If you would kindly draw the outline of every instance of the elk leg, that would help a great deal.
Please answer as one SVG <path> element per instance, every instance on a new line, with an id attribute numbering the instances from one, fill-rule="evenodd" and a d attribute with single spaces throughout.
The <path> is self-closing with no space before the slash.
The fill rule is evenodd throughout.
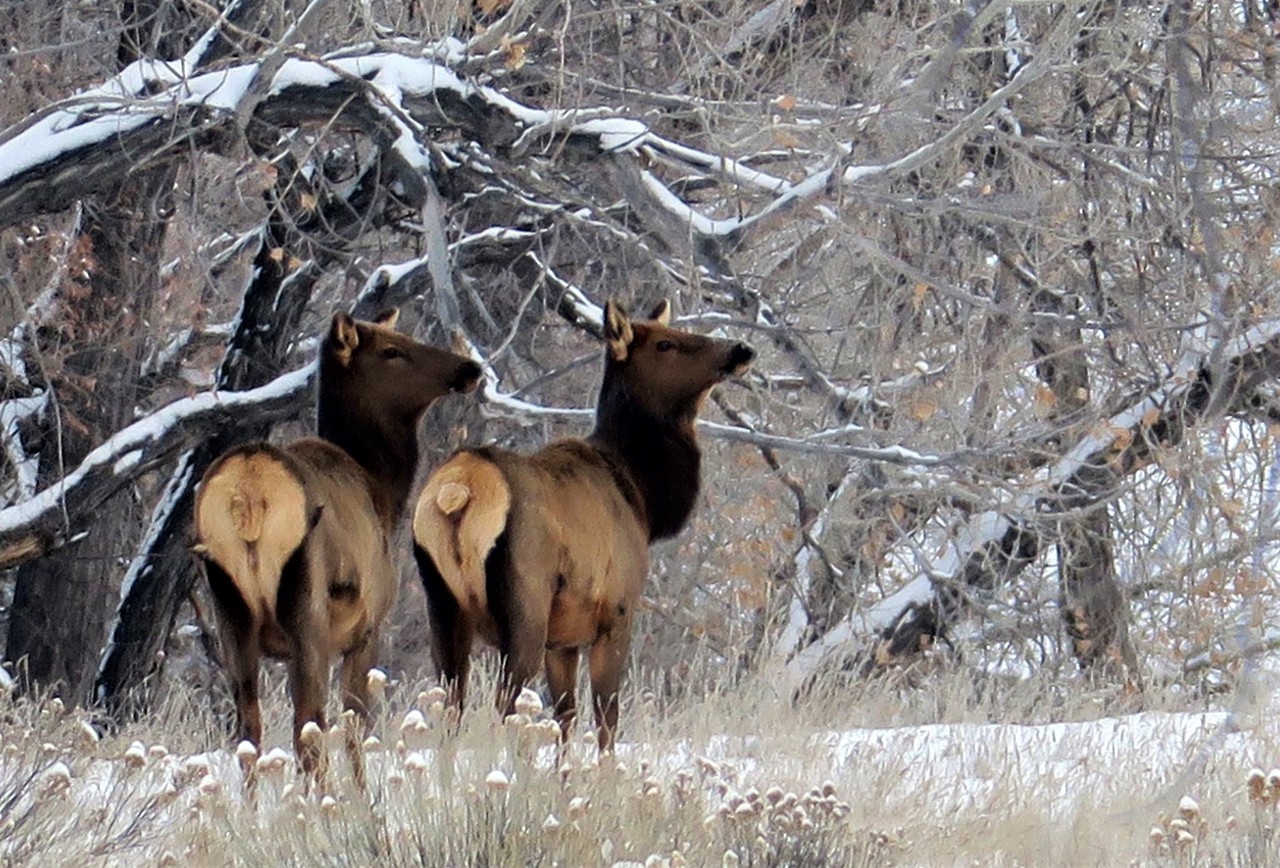
<path id="1" fill-rule="evenodd" d="M 249 629 L 236 629 L 232 631 L 235 648 L 224 648 L 224 654 L 237 711 L 238 729 L 238 741 L 247 741 L 256 749 L 260 748 L 262 736 L 262 725 L 259 700 L 259 666 L 260 650 L 257 630 L 251 625 Z M 247 783 L 252 781 L 252 766 L 247 766 L 243 769 Z"/>
<path id="2" fill-rule="evenodd" d="M 576 701 L 575 697 L 579 655 L 579 649 L 575 647 L 548 650 L 545 656 L 546 676 L 556 719 L 560 727 L 562 742 L 567 742 L 576 718 Z"/>
<path id="3" fill-rule="evenodd" d="M 236 707 L 237 721 L 237 741 L 249 741 L 256 749 L 261 746 L 262 728 L 259 698 L 259 672 L 260 656 L 259 625 L 237 590 L 229 575 L 213 560 L 205 560 L 207 578 L 214 598 L 224 665 Z M 247 784 L 252 785 L 254 768 L 247 762 L 243 770 Z"/>
<path id="4" fill-rule="evenodd" d="M 377 631 L 371 630 L 361 638 L 359 642 L 344 654 L 341 671 L 344 710 L 353 712 L 354 719 L 347 722 L 344 735 L 345 747 L 358 786 L 362 791 L 365 787 L 365 779 L 362 749 L 362 741 L 368 733 L 371 699 L 369 694 L 368 673 L 374 666 L 379 645 Z"/>
<path id="5" fill-rule="evenodd" d="M 536 675 L 544 660 L 549 616 L 549 601 L 541 603 L 517 593 L 517 589 L 542 586 L 548 584 L 525 581 L 528 577 L 541 575 L 536 566 L 531 570 L 518 568 L 511 545 L 511 535 L 509 527 L 499 535 L 485 561 L 486 589 L 490 612 L 497 626 L 499 649 L 503 657 L 503 677 L 497 696 L 498 710 L 507 715 L 515 713 L 515 701 L 524 685 Z"/>
<path id="6" fill-rule="evenodd" d="M 515 714 L 516 699 L 523 687 L 536 675 L 543 658 L 546 631 L 544 627 L 540 632 L 533 626 L 526 623 L 511 631 L 510 639 L 504 643 L 504 676 L 497 698 L 497 706 L 504 715 Z"/>
<path id="7" fill-rule="evenodd" d="M 626 665 L 631 633 L 629 619 L 616 622 L 598 637 L 592 646 L 589 659 L 590 676 L 597 729 L 599 750 L 603 753 L 611 752 L 617 726 L 619 707 L 619 690 Z"/>
<path id="8" fill-rule="evenodd" d="M 307 778 L 323 781 L 327 764 L 323 733 L 326 728 L 325 705 L 330 658 L 328 652 L 322 605 L 318 606 L 313 602 L 312 578 L 322 581 L 325 571 L 312 564 L 305 545 L 296 549 L 283 568 L 277 599 L 277 616 L 290 639 L 289 682 L 294 709 L 294 744 L 295 754 Z M 315 723 L 321 731 L 321 737 L 304 739 L 303 730 L 307 723 Z"/>
<path id="9" fill-rule="evenodd" d="M 503 655 L 503 677 L 497 697 L 497 708 L 505 715 L 514 714 L 516 700 L 522 688 L 535 677 L 544 660 L 547 635 L 547 623 L 545 613 L 540 618 L 526 606 L 518 604 L 508 608 L 504 606 L 501 612 L 496 612 L 500 634 L 500 649 Z"/>
<path id="10" fill-rule="evenodd" d="M 427 600 L 431 632 L 432 655 L 440 676 L 449 692 L 449 702 L 460 714 L 465 696 L 474 628 L 449 589 L 430 555 L 420 546 L 415 544 L 414 551 Z"/>
<path id="11" fill-rule="evenodd" d="M 260 648 L 257 624 L 242 625 L 226 624 L 220 635 L 231 638 L 222 649 L 236 707 L 238 727 L 237 742 L 249 742 L 255 749 L 255 753 L 247 756 L 238 752 L 245 789 L 252 792 L 257 782 L 255 754 L 261 745 L 262 727 L 259 697 L 259 674 Z"/>
<path id="12" fill-rule="evenodd" d="M 326 726 L 324 705 L 326 688 L 327 658 L 320 642 L 314 641 L 319 634 L 314 632 L 305 635 L 313 641 L 295 641 L 289 667 L 289 681 L 294 710 L 294 748 L 305 775 L 322 782 L 328 765 L 323 736 Z M 303 732 L 305 725 L 313 722 L 319 727 L 322 737 L 304 739 Z"/>

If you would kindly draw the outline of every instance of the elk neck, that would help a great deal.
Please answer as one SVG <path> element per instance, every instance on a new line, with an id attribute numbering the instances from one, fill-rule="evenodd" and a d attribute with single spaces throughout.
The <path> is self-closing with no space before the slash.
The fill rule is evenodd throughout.
<path id="1" fill-rule="evenodd" d="M 695 407 L 669 417 L 657 416 L 642 408 L 622 383 L 607 376 L 597 406 L 595 430 L 588 439 L 592 444 L 617 456 L 635 484 L 643 501 L 642 521 L 648 521 L 650 541 L 668 538 L 680 532 L 688 522 L 696 502 L 700 485 L 700 451 L 694 430 Z"/>
<path id="2" fill-rule="evenodd" d="M 352 399 L 326 387 L 322 373 L 317 419 L 317 432 L 319 437 L 341 448 L 366 471 L 368 489 L 380 519 L 388 530 L 394 527 L 404 512 L 419 456 L 416 418 L 406 419 L 378 413 L 367 407 L 358 398 Z"/>

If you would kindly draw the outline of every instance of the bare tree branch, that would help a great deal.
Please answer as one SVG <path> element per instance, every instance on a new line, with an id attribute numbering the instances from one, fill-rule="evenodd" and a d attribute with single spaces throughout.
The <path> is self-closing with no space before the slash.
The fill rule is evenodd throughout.
<path id="1" fill-rule="evenodd" d="M 869 666 L 886 665 L 910 658 L 939 638 L 965 606 L 966 588 L 989 587 L 1008 580 L 1037 557 L 1042 542 L 1036 525 L 1044 513 L 1078 508 L 1100 492 L 1111 491 L 1115 479 L 1132 474 L 1150 462 L 1155 451 L 1181 443 L 1189 428 L 1215 418 L 1228 409 L 1228 401 L 1247 400 L 1259 384 L 1280 375 L 1280 323 L 1270 322 L 1254 327 L 1238 338 L 1224 343 L 1221 357 L 1226 359 L 1227 380 L 1219 383 L 1205 367 L 1183 360 L 1167 381 L 1081 438 L 1060 460 L 1037 471 L 1028 481 L 1014 487 L 1009 504 L 1001 510 L 981 512 L 956 528 L 948 554 L 869 611 L 854 614 L 807 647 L 786 649 L 765 672 L 766 679 L 779 685 L 781 695 L 789 695 L 831 660 L 862 651 L 861 643 L 876 634 L 875 648 L 865 657 Z"/>
<path id="2" fill-rule="evenodd" d="M 245 392 L 205 393 L 175 402 L 128 426 L 89 453 L 83 462 L 56 484 L 41 491 L 28 501 L 0 510 L 0 569 L 44 554 L 80 534 L 98 508 L 109 496 L 140 475 L 215 431 L 235 428 L 248 423 L 272 423 L 298 413 L 315 370 L 310 366 L 281 377 L 263 387 Z"/>

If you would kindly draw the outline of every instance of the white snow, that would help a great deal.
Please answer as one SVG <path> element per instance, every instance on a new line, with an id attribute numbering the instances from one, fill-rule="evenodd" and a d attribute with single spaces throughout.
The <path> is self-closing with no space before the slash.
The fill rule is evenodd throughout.
<path id="1" fill-rule="evenodd" d="M 674 736 L 651 742 L 621 742 L 616 749 L 615 773 L 640 768 L 655 788 L 682 778 L 691 783 L 683 797 L 700 800 L 708 817 L 752 791 L 780 801 L 786 793 L 819 792 L 851 803 L 860 824 L 955 828 L 968 823 L 998 823 L 1026 812 L 1040 821 L 1070 828 L 1074 820 L 1112 811 L 1139 830 L 1178 810 L 1201 811 L 1207 785 L 1238 794 L 1243 807 L 1246 770 L 1271 767 L 1273 744 L 1265 726 L 1247 726 L 1227 712 L 1145 713 L 1075 722 L 1036 724 L 943 724 L 879 728 L 838 728 L 806 734 L 775 730 L 743 735 Z M 252 806 L 246 798 L 240 766 L 253 756 L 239 748 L 183 756 L 136 743 L 119 757 L 88 760 L 49 756 L 18 808 L 53 792 L 87 815 L 109 806 L 118 817 L 155 809 L 148 846 L 163 848 L 184 823 L 216 804 L 252 816 L 288 805 L 340 811 L 344 802 L 326 794 L 301 795 L 291 752 L 264 746 L 256 763 L 258 781 Z M 402 752 L 376 749 L 366 753 L 366 770 L 375 792 L 384 794 L 389 835 L 416 819 L 409 800 L 422 799 L 421 785 L 446 763 L 457 781 L 450 789 L 432 787 L 430 798 L 466 805 L 477 789 L 520 795 L 515 785 L 528 775 L 544 775 L 561 787 L 560 770 L 570 767 L 576 777 L 595 769 L 595 750 L 585 733 L 562 754 L 545 741 L 530 763 L 509 764 L 502 753 L 450 750 L 447 757 L 422 746 Z M 9 754 L 0 757 L 0 781 L 26 774 L 21 759 Z M 576 793 L 563 809 L 570 822 L 591 809 L 589 797 Z M 557 828 L 562 821 L 552 816 L 543 825 Z M 149 854 L 138 850 L 139 865 Z"/>
<path id="2" fill-rule="evenodd" d="M 28 498 L 36 491 L 39 460 L 38 455 L 28 455 L 21 441 L 19 426 L 22 421 L 42 413 L 48 403 L 48 394 L 42 391 L 29 397 L 9 399 L 0 403 L 0 439 L 3 443 L 3 449 L 16 474 L 15 484 L 9 494 L 8 499 L 15 502 Z"/>
<path id="3" fill-rule="evenodd" d="M 708 217 L 687 204 L 672 192 L 669 188 L 650 172 L 641 172 L 641 180 L 645 187 L 657 202 L 674 216 L 680 223 L 690 227 L 695 232 L 703 235 L 720 236 L 727 235 L 743 226 L 748 221 L 739 219 L 720 219 Z"/>
<path id="4" fill-rule="evenodd" d="M 787 180 L 752 168 L 738 161 L 724 156 L 700 151 L 674 141 L 659 137 L 650 132 L 646 142 L 647 147 L 655 151 L 668 154 L 692 165 L 697 165 L 722 172 L 731 179 L 745 186 L 750 186 L 775 194 L 785 193 L 792 189 L 792 184 Z"/>
<path id="5" fill-rule="evenodd" d="M 111 113 L 96 118 L 82 119 L 78 113 L 56 112 L 32 125 L 22 132 L 0 144 L 0 182 L 40 165 L 54 161 L 63 155 L 100 142 L 144 125 L 154 118 L 144 114 Z"/>
<path id="6" fill-rule="evenodd" d="M 116 461 L 112 466 L 112 472 L 117 475 L 127 473 L 137 466 L 141 461 L 143 457 L 143 452 L 139 449 L 135 449 L 127 452 Z"/>
<path id="7" fill-rule="evenodd" d="M 381 285 L 393 286 L 413 273 L 426 266 L 426 258 L 422 257 L 408 260 L 401 263 L 385 263 L 380 265 L 371 273 L 359 295 L 363 297 Z"/>
<path id="8" fill-rule="evenodd" d="M 460 237 L 449 245 L 449 251 L 456 251 L 472 244 L 482 243 L 486 241 L 505 242 L 517 241 L 530 239 L 535 237 L 535 233 L 525 230 L 494 226 Z"/>
<path id="9" fill-rule="evenodd" d="M 649 129 L 647 125 L 638 121 L 616 117 L 588 120 L 574 127 L 574 133 L 598 137 L 602 152 L 633 152 L 648 139 Z"/>
<path id="10" fill-rule="evenodd" d="M 82 148 L 99 143 L 167 116 L 175 105 L 201 105 L 220 110 L 230 110 L 238 104 L 257 72 L 256 64 L 234 67 L 185 79 L 182 62 L 164 63 L 143 60 L 133 63 L 113 79 L 64 101 L 63 107 L 38 118 L 12 137 L 0 143 L 0 182 Z M 154 95 L 144 95 L 150 83 L 166 84 L 169 88 Z"/>

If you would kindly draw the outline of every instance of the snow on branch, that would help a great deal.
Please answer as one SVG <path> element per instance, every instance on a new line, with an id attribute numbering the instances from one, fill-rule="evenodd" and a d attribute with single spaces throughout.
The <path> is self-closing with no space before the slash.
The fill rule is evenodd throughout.
<path id="1" fill-rule="evenodd" d="M 244 424 L 248 417 L 260 422 L 280 420 L 296 413 L 305 397 L 315 370 L 314 364 L 282 376 L 260 388 L 239 392 L 208 392 L 176 401 L 124 428 L 88 454 L 76 469 L 24 502 L 0 510 L 0 569 L 41 555 L 78 537 L 99 506 L 111 495 L 149 469 L 206 436 L 213 429 Z"/>
<path id="2" fill-rule="evenodd" d="M 921 639 L 935 636 L 958 613 L 962 587 L 987 583 L 994 571 L 1008 580 L 1037 556 L 1041 542 L 1036 527 L 1039 517 L 1079 507 L 1109 488 L 1116 478 L 1131 474 L 1150 463 L 1155 450 L 1181 443 L 1189 427 L 1235 409 L 1243 411 L 1256 388 L 1280 376 L 1280 320 L 1258 324 L 1195 359 L 1181 358 L 1164 383 L 1094 427 L 1058 460 L 1035 471 L 996 509 L 977 513 L 955 527 L 944 555 L 922 567 L 901 589 L 866 611 L 855 611 L 811 644 L 797 648 L 795 626 L 790 623 L 764 672 L 767 681 L 777 686 L 780 695 L 793 695 L 826 661 L 862 652 L 872 636 L 880 636 L 872 659 L 883 664 L 918 651 Z M 1214 357 L 1226 360 L 1212 369 L 1227 374 L 1218 382 L 1207 365 Z"/>
<path id="3" fill-rule="evenodd" d="M 275 57 L 198 74 L 187 59 L 172 62 L 138 61 L 111 80 L 48 109 L 0 136 L 0 227 L 64 207 L 89 192 L 111 185 L 140 159 L 167 159 L 219 127 L 247 122 L 242 113 L 284 128 L 324 122 L 365 132 L 400 159 L 406 184 L 429 169 L 433 157 L 424 129 L 456 128 L 488 148 L 506 148 L 516 154 L 569 137 L 581 146 L 575 153 L 622 158 L 715 177 L 765 198 L 755 213 L 724 218 L 706 214 L 686 201 L 650 168 L 641 172 L 635 195 L 650 198 L 655 213 L 674 220 L 696 237 L 740 245 L 751 229 L 801 202 L 833 191 L 835 186 L 897 175 L 932 159 L 978 129 L 1012 97 L 1043 74 L 1053 52 L 1046 52 L 1021 67 L 1013 79 L 935 140 L 898 159 L 872 165 L 848 166 L 849 148 L 831 153 L 827 167 L 796 182 L 758 170 L 728 155 L 710 153 L 657 135 L 644 123 L 604 106 L 549 110 L 524 105 L 492 87 L 470 82 L 461 71 L 471 59 L 452 44 L 411 56 L 386 51 L 336 54 L 327 58 Z"/>

